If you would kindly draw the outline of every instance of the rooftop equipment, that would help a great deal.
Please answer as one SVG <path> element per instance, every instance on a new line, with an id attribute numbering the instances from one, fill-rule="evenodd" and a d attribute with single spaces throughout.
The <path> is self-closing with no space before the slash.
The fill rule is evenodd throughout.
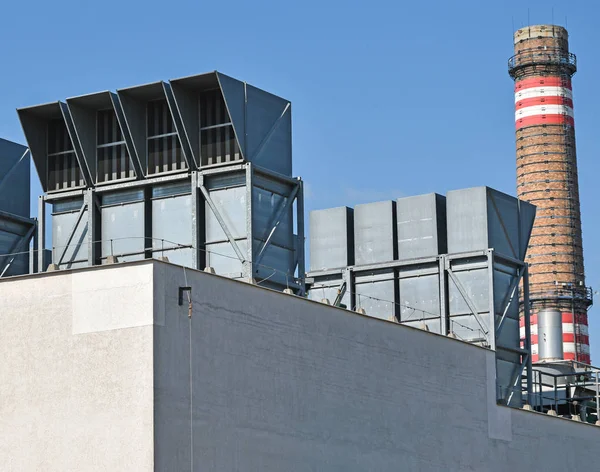
<path id="1" fill-rule="evenodd" d="M 24 146 L 0 138 L 0 277 L 27 274 L 29 270 L 29 243 L 36 234 L 36 221 L 30 218 L 30 163 L 28 149 Z"/>
<path id="2" fill-rule="evenodd" d="M 446 197 L 434 194 L 403 198 L 397 200 L 357 205 L 354 211 L 346 207 L 315 211 L 310 213 L 311 270 L 307 275 L 309 297 L 315 300 L 339 300 L 348 309 L 363 312 L 370 316 L 392 321 L 495 349 L 498 377 L 498 401 L 512 405 L 521 405 L 521 373 L 531 365 L 529 336 L 521 347 L 519 324 L 518 285 L 528 275 L 524 257 L 535 214 L 534 206 L 487 187 L 449 191 Z M 525 385 L 529 393 L 531 385 Z"/>
<path id="3" fill-rule="evenodd" d="M 45 205 L 52 204 L 52 262 L 62 269 L 102 264 L 108 260 L 129 261 L 159 256 L 185 266 L 201 269 L 212 267 L 218 274 L 259 283 L 279 289 L 291 288 L 300 293 L 304 293 L 304 237 L 302 180 L 292 177 L 291 130 L 291 105 L 289 101 L 217 72 L 66 99 L 62 101 L 20 109 L 18 113 L 46 194 L 39 199 L 40 228 L 46 226 Z"/>

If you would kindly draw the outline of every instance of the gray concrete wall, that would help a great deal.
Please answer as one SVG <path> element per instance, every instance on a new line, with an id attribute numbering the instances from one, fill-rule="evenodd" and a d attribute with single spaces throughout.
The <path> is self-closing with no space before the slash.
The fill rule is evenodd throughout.
<path id="1" fill-rule="evenodd" d="M 600 428 L 496 405 L 494 353 L 462 342 L 249 285 L 164 264 L 155 265 L 155 292 L 169 297 L 158 304 L 165 309 L 164 325 L 156 328 L 156 365 L 170 365 L 169 370 L 157 371 L 156 431 L 157 463 L 157 470 L 187 470 L 192 455 L 195 470 L 210 471 L 479 471 L 572 471 L 575 464 L 594 464 L 595 446 L 600 439 Z M 192 285 L 192 320 L 187 318 L 187 306 L 178 307 L 175 299 L 179 285 Z M 193 433 L 192 452 L 185 451 L 185 422 Z M 166 466 L 173 457 L 181 458 L 175 469 Z M 193 402 L 193 422 L 189 410 L 190 384 Z M 192 374 L 190 383 L 190 333 L 191 343 Z"/>
<path id="2" fill-rule="evenodd" d="M 152 265 L 103 268 L 9 279 L 0 281 L 0 470 L 20 472 L 27 471 L 153 471 L 153 434 Z"/>
<path id="3" fill-rule="evenodd" d="M 279 471 L 491 471 L 572 470 L 577 463 L 593 469 L 600 428 L 495 405 L 494 353 L 462 342 L 238 282 L 158 262 L 140 262 L 131 264 L 0 281 L 0 461 L 3 470 L 36 470 Z M 192 286 L 192 319 L 188 318 L 188 306 L 177 304 L 178 286 Z"/>

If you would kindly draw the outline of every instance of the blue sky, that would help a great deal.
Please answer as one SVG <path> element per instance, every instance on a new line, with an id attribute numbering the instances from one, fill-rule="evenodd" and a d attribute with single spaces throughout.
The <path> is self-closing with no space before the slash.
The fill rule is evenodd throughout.
<path id="1" fill-rule="evenodd" d="M 0 82 L 0 137 L 25 143 L 15 109 L 86 93 L 190 75 L 216 69 L 293 101 L 294 170 L 307 184 L 306 210 L 361 203 L 486 184 L 515 195 L 515 163 L 513 87 L 507 72 L 507 60 L 512 54 L 512 29 L 531 23 L 567 24 L 571 35 L 571 50 L 579 56 L 579 70 L 573 82 L 587 277 L 588 284 L 600 289 L 600 244 L 595 236 L 600 231 L 600 217 L 596 209 L 599 166 L 596 114 L 600 107 L 597 20 L 600 8 L 595 1 L 548 2 L 534 1 L 452 1 L 406 2 L 375 0 L 369 2 L 305 0 L 301 2 L 264 1 L 192 2 L 88 2 L 72 1 L 38 2 L 9 2 L 4 5 L 0 30 L 3 64 Z M 593 360 L 600 363 L 600 325 L 592 308 L 590 322 Z M 36 182 L 33 195 L 41 193 Z"/>

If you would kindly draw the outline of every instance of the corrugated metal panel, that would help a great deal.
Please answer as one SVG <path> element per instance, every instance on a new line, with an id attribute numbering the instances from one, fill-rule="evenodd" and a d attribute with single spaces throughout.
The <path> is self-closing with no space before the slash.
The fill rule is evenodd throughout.
<path id="1" fill-rule="evenodd" d="M 353 209 L 346 207 L 341 207 L 325 210 L 318 210 L 310 212 L 310 264 L 313 271 L 343 267 L 354 265 L 353 218 Z"/>
<path id="2" fill-rule="evenodd" d="M 433 256 L 447 252 L 446 234 L 446 216 L 445 197 L 434 193 L 397 199 L 398 243 L 398 259 L 406 259 Z"/>
<path id="3" fill-rule="evenodd" d="M 396 259 L 396 224 L 395 219 L 396 207 L 395 202 L 389 201 L 356 205 L 354 212 L 354 234 L 355 264 L 360 265 L 391 261 Z"/>

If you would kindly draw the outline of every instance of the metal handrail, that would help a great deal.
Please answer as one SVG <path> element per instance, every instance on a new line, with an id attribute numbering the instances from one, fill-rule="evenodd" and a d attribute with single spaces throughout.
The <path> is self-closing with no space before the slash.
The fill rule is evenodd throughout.
<path id="1" fill-rule="evenodd" d="M 587 306 L 591 306 L 593 303 L 593 290 L 591 287 L 581 286 L 566 287 L 547 284 L 549 285 L 548 289 L 543 288 L 539 290 L 529 291 L 529 296 L 530 302 L 536 303 L 541 301 L 554 302 L 559 302 L 563 301 L 570 302 L 579 302 Z"/>
<path id="2" fill-rule="evenodd" d="M 516 71 L 521 68 L 534 65 L 553 65 L 564 66 L 573 74 L 577 69 L 577 60 L 575 54 L 569 52 L 565 52 L 561 49 L 557 48 L 555 49 L 535 50 L 531 52 L 521 52 L 516 54 L 509 59 L 508 62 L 509 73 L 513 76 Z"/>

